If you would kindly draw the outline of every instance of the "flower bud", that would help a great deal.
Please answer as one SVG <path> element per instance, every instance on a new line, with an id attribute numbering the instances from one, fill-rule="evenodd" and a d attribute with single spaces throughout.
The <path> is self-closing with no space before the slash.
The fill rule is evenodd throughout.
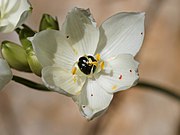
<path id="1" fill-rule="evenodd" d="M 37 75 L 37 76 L 41 76 L 41 73 L 42 67 L 37 58 L 34 51 L 32 49 L 28 49 L 27 52 L 27 60 L 31 69 L 31 71 Z"/>
<path id="2" fill-rule="evenodd" d="M 40 23 L 39 30 L 40 31 L 44 30 L 49 29 L 59 30 L 59 26 L 57 18 L 54 19 L 53 17 L 47 14 L 43 14 L 42 18 Z"/>
<path id="3" fill-rule="evenodd" d="M 20 40 L 22 45 L 25 50 L 30 47 L 32 46 L 31 41 L 28 40 L 28 37 L 33 37 L 34 36 L 36 32 L 31 29 L 31 28 L 24 24 L 22 26 L 16 29 L 17 34 L 18 32 L 19 38 Z"/>
<path id="4" fill-rule="evenodd" d="M 28 63 L 27 59 L 27 55 L 24 49 L 19 45 L 18 45 L 15 43 L 9 41 L 6 41 L 2 42 L 1 48 L 2 54 L 3 56 L 11 67 L 15 69 L 20 71 L 31 72 L 31 70 Z"/>

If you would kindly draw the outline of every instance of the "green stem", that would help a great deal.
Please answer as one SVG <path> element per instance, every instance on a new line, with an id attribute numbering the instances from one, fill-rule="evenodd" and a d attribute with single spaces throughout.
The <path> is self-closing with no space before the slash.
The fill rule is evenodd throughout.
<path id="1" fill-rule="evenodd" d="M 137 85 L 138 87 L 149 88 L 150 88 L 149 90 L 157 91 L 165 94 L 178 100 L 180 100 L 180 95 L 177 94 L 173 92 L 169 89 L 162 87 L 161 87 L 157 85 L 146 82 L 140 81 Z M 48 89 L 48 88 L 41 84 L 36 83 L 30 80 L 17 76 L 14 75 L 12 80 L 16 82 L 31 88 L 42 91 L 52 91 Z"/>
<path id="2" fill-rule="evenodd" d="M 153 84 L 146 82 L 140 81 L 137 85 L 137 86 L 147 88 L 151 88 L 149 90 L 157 91 L 167 95 L 174 98 L 178 100 L 180 100 L 180 95 L 176 94 L 177 93 L 172 92 L 172 90 L 166 88 Z"/>
<path id="3" fill-rule="evenodd" d="M 14 81 L 21 84 L 34 89 L 42 91 L 52 91 L 48 89 L 48 88 L 41 84 L 36 83 L 27 79 L 17 76 L 14 75 L 12 79 Z"/>

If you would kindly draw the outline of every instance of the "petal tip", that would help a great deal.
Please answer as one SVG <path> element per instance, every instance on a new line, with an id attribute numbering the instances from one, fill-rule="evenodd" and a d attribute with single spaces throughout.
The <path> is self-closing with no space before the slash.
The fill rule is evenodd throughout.
<path id="1" fill-rule="evenodd" d="M 85 117 L 87 121 L 90 121 L 99 116 L 106 112 L 106 111 L 108 107 L 104 108 L 103 109 L 98 111 L 96 110 L 94 110 L 88 106 L 82 105 L 81 107 L 80 105 L 80 110 L 81 114 Z"/>
<path id="2" fill-rule="evenodd" d="M 81 105 L 80 107 L 80 111 L 81 113 L 88 121 L 92 119 L 93 117 L 93 110 L 89 107 L 85 105 Z"/>

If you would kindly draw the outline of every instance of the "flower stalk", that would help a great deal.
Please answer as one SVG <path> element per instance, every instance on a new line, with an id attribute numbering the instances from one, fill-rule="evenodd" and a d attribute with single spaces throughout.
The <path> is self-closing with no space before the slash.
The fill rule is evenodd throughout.
<path id="1" fill-rule="evenodd" d="M 140 81 L 136 86 L 136 87 L 145 88 L 147 89 L 145 90 L 151 90 L 157 92 L 161 92 L 159 93 L 165 94 L 170 97 L 180 101 L 180 95 L 177 95 L 179 94 L 172 92 L 176 90 L 174 90 L 164 87 L 160 86 L 156 84 L 151 83 L 143 81 Z M 37 83 L 27 79 L 17 76 L 14 75 L 12 79 L 14 81 L 30 88 L 31 88 L 42 91 L 46 91 L 53 92 L 42 84 Z"/>
<path id="2" fill-rule="evenodd" d="M 169 88 L 163 87 L 158 85 L 143 81 L 140 81 L 137 85 L 137 87 L 144 88 L 149 88 L 145 90 L 151 90 L 165 94 L 169 96 L 170 97 L 174 98 L 178 100 L 180 100 L 180 95 L 177 95 L 179 94 L 172 92 L 174 91 L 176 91 Z"/>
<path id="3" fill-rule="evenodd" d="M 31 88 L 42 91 L 52 91 L 48 89 L 46 88 L 48 87 L 43 86 L 45 85 L 39 84 L 37 83 L 27 79 L 17 76 L 14 75 L 12 79 L 14 81 L 30 88 Z"/>

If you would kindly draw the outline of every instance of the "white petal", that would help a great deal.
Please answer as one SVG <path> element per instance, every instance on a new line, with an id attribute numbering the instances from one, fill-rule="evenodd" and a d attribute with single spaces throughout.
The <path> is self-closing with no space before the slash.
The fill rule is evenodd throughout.
<path id="1" fill-rule="evenodd" d="M 139 77 L 137 72 L 138 66 L 138 62 L 135 61 L 132 55 L 128 54 L 122 54 L 114 58 L 110 59 L 107 61 L 112 70 L 110 74 L 104 73 L 103 72 L 96 78 L 99 85 L 100 84 L 108 93 L 112 93 L 117 92 L 123 90 L 125 90 L 131 87 L 136 84 Z M 107 68 L 109 68 L 108 66 Z"/>
<path id="2" fill-rule="evenodd" d="M 9 66 L 6 61 L 0 58 L 0 91 L 12 78 L 12 73 Z"/>
<path id="3" fill-rule="evenodd" d="M 111 94 L 109 94 L 100 86 L 98 84 L 95 80 L 88 79 L 88 80 L 84 86 L 82 90 L 80 95 L 73 98 L 78 105 L 83 115 L 89 120 L 94 118 L 94 117 L 99 115 L 106 110 L 110 103 L 113 97 L 113 95 Z"/>
<path id="4" fill-rule="evenodd" d="M 33 47 L 35 51 L 35 53 L 39 61 L 42 65 L 43 67 L 48 66 L 57 65 L 64 69 L 71 70 L 73 66 L 77 59 L 77 57 L 72 49 L 72 48 L 68 43 L 64 37 L 59 31 L 51 30 L 44 30 L 44 31 L 37 33 L 33 39 L 32 38 Z"/>
<path id="5" fill-rule="evenodd" d="M 144 13 L 120 13 L 113 16 L 108 19 L 101 25 L 100 30 L 100 41 L 98 45 L 97 53 L 101 53 L 103 59 L 116 56 L 119 54 L 127 53 L 128 54 L 132 54 L 134 57 L 139 50 L 142 44 L 144 36 Z"/>
<path id="6" fill-rule="evenodd" d="M 31 10 L 31 6 L 28 0 L 1 0 L 0 4 L 1 12 L 1 21 L 5 21 L 4 20 L 8 23 L 5 25 L 1 23 L 0 24 L 0 31 L 5 33 L 13 31 L 16 27 L 20 26 L 26 19 Z"/>
<path id="7" fill-rule="evenodd" d="M 78 8 L 74 8 L 71 12 L 69 12 L 64 23 L 62 27 L 62 30 L 67 38 L 69 42 L 73 47 L 76 51 L 79 56 L 86 55 L 84 54 L 89 54 L 93 55 L 95 52 L 99 39 L 99 31 L 96 27 L 95 22 L 89 10 L 86 10 Z"/>
<path id="8" fill-rule="evenodd" d="M 47 87 L 60 93 L 63 94 L 71 96 L 72 95 L 78 95 L 82 88 L 86 78 L 84 77 L 78 77 L 74 78 L 74 76 L 70 73 L 66 71 L 61 68 L 57 67 L 44 67 L 42 71 L 42 79 L 44 83 Z"/>

